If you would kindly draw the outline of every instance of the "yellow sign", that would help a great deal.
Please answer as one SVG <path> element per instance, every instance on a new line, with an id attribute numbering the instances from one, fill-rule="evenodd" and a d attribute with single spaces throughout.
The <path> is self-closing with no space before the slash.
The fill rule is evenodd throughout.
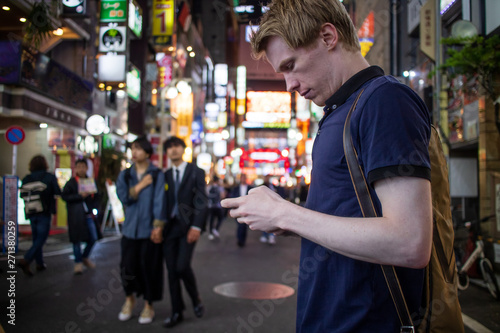
<path id="1" fill-rule="evenodd" d="M 435 0 L 429 0 L 421 7 L 420 14 L 420 47 L 421 51 L 431 59 L 435 60 L 436 45 L 436 40 L 435 36 L 436 32 L 435 20 L 436 20 Z"/>
<path id="2" fill-rule="evenodd" d="M 163 37 L 172 36 L 174 29 L 174 0 L 153 0 L 153 20 L 152 35 L 155 37 Z"/>

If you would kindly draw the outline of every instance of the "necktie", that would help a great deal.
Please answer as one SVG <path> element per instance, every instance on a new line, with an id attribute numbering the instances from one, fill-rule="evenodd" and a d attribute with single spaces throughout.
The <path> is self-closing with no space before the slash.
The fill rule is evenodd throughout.
<path id="1" fill-rule="evenodd" d="M 176 167 L 174 170 L 175 174 L 174 185 L 174 206 L 172 212 L 172 217 L 176 217 L 178 214 L 178 192 L 180 185 L 180 172 Z"/>

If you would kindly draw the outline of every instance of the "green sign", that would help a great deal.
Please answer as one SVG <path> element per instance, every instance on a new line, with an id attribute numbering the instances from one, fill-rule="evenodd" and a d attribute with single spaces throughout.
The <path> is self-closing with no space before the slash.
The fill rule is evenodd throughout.
<path id="1" fill-rule="evenodd" d="M 127 19 L 127 7 L 128 5 L 127 0 L 101 0 L 101 11 L 100 22 L 125 22 Z"/>
<path id="2" fill-rule="evenodd" d="M 126 76 L 127 92 L 128 96 L 134 100 L 136 101 L 140 101 L 141 88 L 140 71 L 136 67 L 132 66 L 131 71 L 128 72 Z"/>

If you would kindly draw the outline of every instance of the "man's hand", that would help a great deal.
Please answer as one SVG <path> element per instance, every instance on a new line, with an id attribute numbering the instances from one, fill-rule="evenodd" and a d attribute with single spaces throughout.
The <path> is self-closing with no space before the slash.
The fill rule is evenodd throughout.
<path id="1" fill-rule="evenodd" d="M 201 231 L 197 229 L 193 228 L 190 228 L 187 235 L 187 242 L 189 243 L 193 243 L 197 241 L 198 241 L 199 237 L 200 237 Z"/>
<path id="2" fill-rule="evenodd" d="M 152 231 L 150 237 L 151 241 L 156 244 L 158 244 L 162 242 L 163 241 L 162 232 L 163 234 L 163 229 L 160 227 L 154 227 Z"/>
<path id="3" fill-rule="evenodd" d="M 225 199 L 221 201 L 221 207 L 230 208 L 229 215 L 237 219 L 238 223 L 244 223 L 248 225 L 251 230 L 260 230 L 279 234 L 283 232 L 278 226 L 278 220 L 281 215 L 280 208 L 284 204 L 288 203 L 286 200 L 282 199 L 280 195 L 271 190 L 266 185 L 249 190 L 248 195 L 230 199 Z"/>

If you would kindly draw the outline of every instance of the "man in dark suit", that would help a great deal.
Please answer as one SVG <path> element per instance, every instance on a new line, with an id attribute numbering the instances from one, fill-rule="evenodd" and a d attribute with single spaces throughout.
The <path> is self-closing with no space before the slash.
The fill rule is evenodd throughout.
<path id="1" fill-rule="evenodd" d="M 245 174 L 241 173 L 240 175 L 240 179 L 239 183 L 234 186 L 231 191 L 229 197 L 234 198 L 242 196 L 247 195 L 249 190 L 253 188 L 248 182 Z M 249 226 L 243 223 L 238 223 L 237 230 L 237 245 L 240 247 L 244 247 L 246 242 L 247 232 Z"/>
<path id="2" fill-rule="evenodd" d="M 207 201 L 205 189 L 205 174 L 203 170 L 191 163 L 184 162 L 182 158 L 186 145 L 184 141 L 177 137 L 171 137 L 163 143 L 168 157 L 174 166 L 165 172 L 166 189 L 164 209 L 166 209 L 168 221 L 163 230 L 164 248 L 164 255 L 168 272 L 168 277 L 172 308 L 172 314 L 164 322 L 164 327 L 173 327 L 183 320 L 184 303 L 182 298 L 181 279 L 191 299 L 194 308 L 194 312 L 197 317 L 203 317 L 204 309 L 200 299 L 194 274 L 191 265 L 191 261 L 195 246 L 204 227 L 206 219 Z"/>

